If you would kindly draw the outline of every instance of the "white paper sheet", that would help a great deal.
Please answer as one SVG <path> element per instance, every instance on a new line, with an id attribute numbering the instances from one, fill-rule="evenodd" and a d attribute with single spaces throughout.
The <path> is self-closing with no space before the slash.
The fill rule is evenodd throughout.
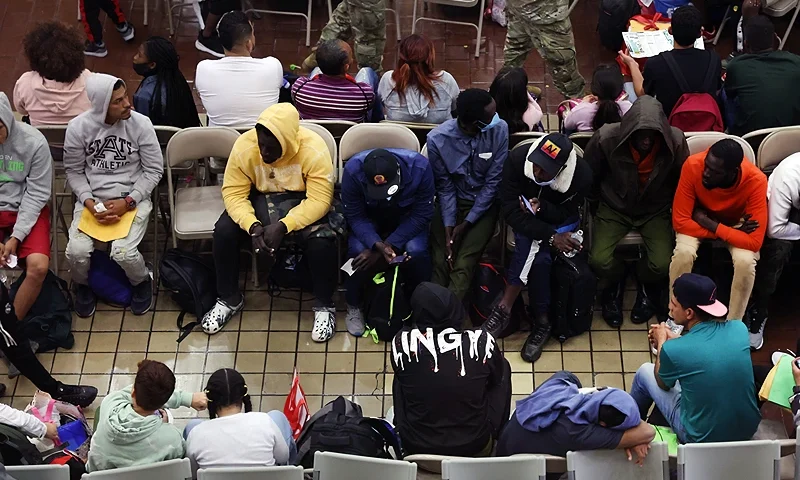
<path id="1" fill-rule="evenodd" d="M 623 39 L 631 57 L 636 58 L 647 58 L 655 56 L 663 52 L 673 50 L 674 40 L 667 30 L 659 30 L 657 31 L 635 32 L 622 32 Z M 696 40 L 694 48 L 704 49 L 704 43 L 702 37 Z"/>

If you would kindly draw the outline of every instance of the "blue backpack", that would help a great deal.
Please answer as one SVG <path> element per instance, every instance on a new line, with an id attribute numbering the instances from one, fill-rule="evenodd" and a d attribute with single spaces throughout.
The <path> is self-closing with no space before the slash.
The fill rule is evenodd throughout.
<path id="1" fill-rule="evenodd" d="M 132 296 L 133 288 L 124 271 L 106 252 L 99 250 L 94 250 L 91 255 L 91 261 L 89 273 L 89 286 L 98 298 L 110 305 L 124 308 L 130 305 Z"/>

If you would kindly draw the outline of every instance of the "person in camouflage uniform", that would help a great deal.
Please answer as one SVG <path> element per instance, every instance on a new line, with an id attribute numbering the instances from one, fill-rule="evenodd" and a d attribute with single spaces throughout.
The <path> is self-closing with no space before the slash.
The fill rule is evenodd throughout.
<path id="1" fill-rule="evenodd" d="M 338 39 L 348 41 L 354 37 L 355 43 L 354 53 L 359 67 L 369 67 L 379 73 L 382 71 L 382 60 L 386 40 L 385 25 L 385 0 L 343 0 L 332 13 L 330 20 L 322 31 L 318 44 L 329 40 Z M 303 61 L 303 68 L 309 71 L 317 66 L 315 50 Z"/>
<path id="2" fill-rule="evenodd" d="M 585 81 L 578 71 L 572 28 L 568 13 L 569 7 L 568 0 L 508 0 L 506 7 L 508 20 L 507 33 L 504 51 L 504 66 L 522 67 L 530 50 L 535 47 L 548 66 L 556 88 L 567 98 L 583 97 Z"/>

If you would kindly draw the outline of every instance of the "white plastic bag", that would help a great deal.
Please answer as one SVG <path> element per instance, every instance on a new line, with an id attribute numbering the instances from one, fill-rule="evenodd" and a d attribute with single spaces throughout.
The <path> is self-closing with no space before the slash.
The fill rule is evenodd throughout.
<path id="1" fill-rule="evenodd" d="M 500 25 L 504 27 L 507 25 L 506 13 L 505 10 L 506 4 L 506 0 L 494 0 L 491 8 L 491 12 L 492 20 Z"/>

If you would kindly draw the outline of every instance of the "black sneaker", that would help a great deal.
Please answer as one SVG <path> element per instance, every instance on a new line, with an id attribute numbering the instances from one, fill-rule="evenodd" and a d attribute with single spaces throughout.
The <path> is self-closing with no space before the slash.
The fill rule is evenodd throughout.
<path id="1" fill-rule="evenodd" d="M 204 37 L 202 31 L 198 33 L 198 37 L 195 43 L 195 47 L 200 51 L 207 53 L 216 57 L 221 58 L 225 56 L 224 49 L 218 36 L 214 35 L 210 37 Z"/>
<path id="2" fill-rule="evenodd" d="M 618 328 L 623 324 L 622 303 L 622 295 L 624 291 L 621 284 L 617 284 L 603 290 L 601 294 L 601 299 L 602 315 L 607 324 L 613 328 Z"/>
<path id="3" fill-rule="evenodd" d="M 659 313 L 658 303 L 661 295 L 660 289 L 656 285 L 648 284 L 647 285 L 637 282 L 637 295 L 635 303 L 631 312 L 631 322 L 635 324 L 640 324 L 648 322 L 651 318 Z"/>
<path id="4" fill-rule="evenodd" d="M 90 386 L 68 385 L 59 382 L 58 393 L 51 396 L 56 400 L 66 402 L 84 408 L 88 406 L 94 401 L 97 396 L 98 392 L 97 388 Z"/>
<path id="5" fill-rule="evenodd" d="M 133 287 L 133 290 L 130 307 L 131 311 L 134 315 L 142 315 L 146 313 L 151 309 L 154 297 L 153 292 L 153 284 L 152 279 L 148 278 L 147 280 Z"/>
<path id="6" fill-rule="evenodd" d="M 108 53 L 108 51 L 104 42 L 100 42 L 98 43 L 86 41 L 85 44 L 84 54 L 88 56 L 99 57 L 99 58 L 106 57 Z"/>
<path id="7" fill-rule="evenodd" d="M 95 313 L 97 299 L 91 288 L 88 285 L 76 284 L 74 286 L 74 308 L 76 313 L 79 317 L 86 318 L 91 316 Z"/>
<path id="8" fill-rule="evenodd" d="M 541 355 L 544 346 L 551 336 L 551 327 L 548 323 L 544 325 L 536 325 L 533 330 L 529 335 L 524 344 L 521 351 L 521 356 L 524 361 L 532 363 L 536 361 Z"/>
<path id="9" fill-rule="evenodd" d="M 507 329 L 510 321 L 510 313 L 498 305 L 496 305 L 492 310 L 482 327 L 482 330 L 490 334 L 496 338 Z"/>
<path id="10" fill-rule="evenodd" d="M 135 31 L 134 27 L 131 23 L 127 22 L 116 26 L 117 31 L 120 33 L 124 41 L 128 42 L 132 40 L 135 35 Z"/>

